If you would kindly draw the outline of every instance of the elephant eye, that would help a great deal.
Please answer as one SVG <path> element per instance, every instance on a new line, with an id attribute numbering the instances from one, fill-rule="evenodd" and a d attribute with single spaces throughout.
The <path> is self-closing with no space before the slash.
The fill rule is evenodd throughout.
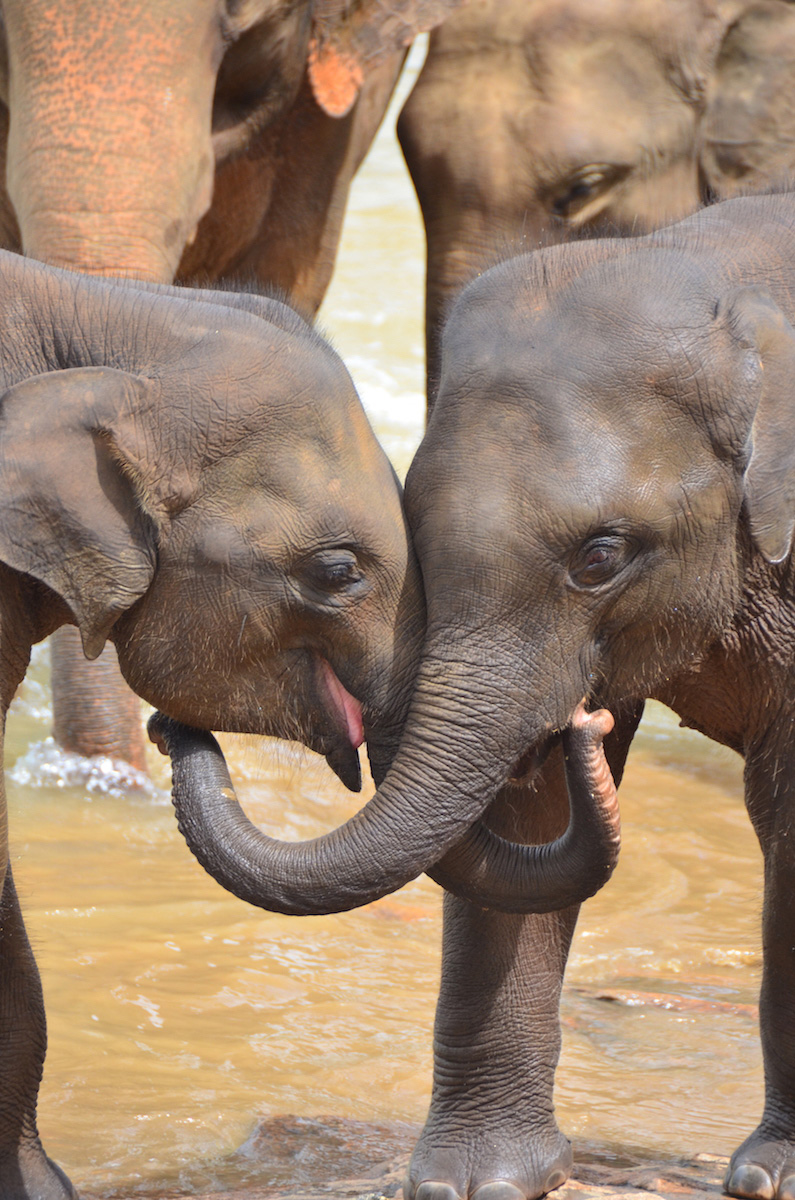
<path id="1" fill-rule="evenodd" d="M 336 548 L 317 552 L 302 561 L 298 568 L 297 573 L 301 581 L 315 592 L 325 594 L 330 593 L 337 594 L 344 593 L 363 581 L 363 575 L 356 556 L 350 549 Z"/>
<path id="2" fill-rule="evenodd" d="M 569 579 L 578 588 L 593 588 L 611 580 L 623 570 L 635 556 L 638 547 L 635 541 L 624 536 L 610 535 L 599 535 L 585 542 L 575 553 L 569 565 Z"/>
<path id="3" fill-rule="evenodd" d="M 590 210 L 589 206 L 625 178 L 629 171 L 627 166 L 611 164 L 592 164 L 580 169 L 566 180 L 557 191 L 550 196 L 549 203 L 553 213 L 564 220 L 579 218 L 584 221 L 594 215 Z M 604 206 L 599 204 L 598 211 Z"/>

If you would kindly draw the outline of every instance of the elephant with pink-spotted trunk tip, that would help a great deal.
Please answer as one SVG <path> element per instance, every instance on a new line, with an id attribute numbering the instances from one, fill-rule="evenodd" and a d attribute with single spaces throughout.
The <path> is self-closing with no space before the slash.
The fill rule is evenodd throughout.
<path id="1" fill-rule="evenodd" d="M 330 0 L 131 0 L 109 0 L 99 5 L 83 0 L 1 0 L 0 19 L 0 245 L 54 265 L 87 273 L 153 281 L 208 282 L 233 279 L 284 295 L 308 314 L 317 310 L 331 276 L 351 181 L 379 126 L 412 39 L 445 17 L 458 0 L 407 0 L 395 6 L 367 0 L 341 5 Z M 111 647 L 96 668 L 85 663 L 71 629 L 54 637 L 53 696 L 56 739 L 66 748 L 85 754 L 103 753 L 145 767 L 140 706 L 120 679 Z"/>
<path id="2" fill-rule="evenodd" d="M 791 835 L 795 798 L 795 567 L 795 269 L 792 256 L 795 192 L 726 200 L 652 235 L 559 245 L 505 261 L 470 283 L 456 302 L 442 334 L 439 389 L 426 434 L 406 478 L 405 505 L 427 600 L 427 636 L 457 685 L 444 714 L 489 744 L 503 765 L 502 787 L 484 819 L 494 833 L 513 841 L 543 842 L 570 821 L 571 752 L 560 735 L 580 706 L 609 709 L 617 723 L 605 746 L 617 780 L 645 698 L 662 701 L 690 726 L 744 756 L 747 810 L 765 862 L 760 1023 L 765 1076 L 765 1110 L 730 1162 L 724 1187 L 743 1200 L 789 1200 L 795 1193 L 795 846 Z M 532 1200 L 565 1182 L 571 1169 L 572 1148 L 554 1118 L 553 1085 L 560 1045 L 558 1001 L 577 908 L 525 916 L 484 906 L 458 887 L 445 901 L 442 982 L 434 1035 L 434 1081 L 430 1111 L 410 1166 L 405 1200 Z M 471 862 L 464 849 L 452 863 L 466 877 Z M 455 888 L 444 862 L 437 877 Z"/>

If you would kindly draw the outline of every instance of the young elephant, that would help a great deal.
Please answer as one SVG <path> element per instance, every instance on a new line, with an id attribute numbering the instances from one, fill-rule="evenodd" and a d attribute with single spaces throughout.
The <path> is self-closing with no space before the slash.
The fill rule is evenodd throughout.
<path id="1" fill-rule="evenodd" d="M 341 360 L 307 324 L 281 303 L 247 296 L 106 284 L 1 253 L 0 272 L 0 694 L 3 716 L 28 665 L 30 646 L 64 622 L 77 625 L 87 657 L 99 655 L 106 638 L 115 643 L 126 678 L 141 695 L 193 726 L 277 735 L 301 740 L 323 755 L 349 787 L 359 787 L 358 745 L 366 735 L 375 761 L 390 756 L 404 713 L 424 612 L 418 574 L 407 540 L 398 483 L 375 439 Z M 0 795 L 0 1198 L 62 1200 L 75 1192 L 43 1152 L 36 1128 L 36 1101 L 45 1048 L 44 1011 L 36 966 L 27 940 L 9 868 L 5 797 Z M 378 876 L 371 859 L 362 870 Z"/>
<path id="2" fill-rule="evenodd" d="M 454 894 L 446 897 L 442 987 L 435 1032 L 435 1079 L 430 1113 L 410 1168 L 406 1200 L 524 1200 L 560 1186 L 571 1169 L 571 1148 L 555 1123 L 551 1089 L 560 1046 L 558 1000 L 576 914 L 576 855 L 556 850 L 553 882 L 529 889 L 518 852 L 496 834 L 537 845 L 560 832 L 585 795 L 608 797 L 590 746 L 577 743 L 590 710 L 603 706 L 617 718 L 607 755 L 619 776 L 645 697 L 660 699 L 692 726 L 745 756 L 748 811 L 765 855 L 764 972 L 760 1007 L 767 1096 L 761 1123 L 733 1156 L 726 1187 L 737 1197 L 788 1200 L 795 1194 L 795 845 L 789 836 L 795 802 L 795 576 L 791 555 L 795 521 L 795 268 L 792 264 L 794 194 L 729 200 L 652 236 L 558 246 L 496 266 L 462 292 L 444 334 L 439 398 L 406 483 L 406 507 L 426 590 L 427 630 L 404 736 L 379 797 L 412 788 L 416 797 L 402 840 L 422 842 L 479 794 L 492 804 L 480 829 L 449 849 L 429 872 Z M 210 870 L 253 902 L 280 905 L 280 865 L 239 822 L 221 768 L 203 789 L 197 779 L 204 748 L 176 739 L 176 800 Z M 596 742 L 610 723 L 594 714 Z M 564 775 L 580 778 L 567 802 Z M 385 855 L 379 864 L 387 881 L 395 863 Z M 314 904 L 311 879 L 300 883 Z"/>
<path id="3" fill-rule="evenodd" d="M 506 262 L 483 275 L 461 294 L 444 333 L 439 398 L 406 484 L 406 507 L 426 590 L 428 631 L 423 657 L 437 663 L 439 710 L 455 709 L 460 727 L 469 731 L 468 767 L 489 756 L 499 761 L 502 791 L 488 817 L 491 824 L 536 842 L 566 820 L 555 743 L 583 698 L 615 713 L 621 743 L 607 753 L 620 771 L 641 702 L 651 696 L 670 706 L 685 723 L 745 756 L 747 810 L 765 856 L 764 965 L 760 1013 L 767 1099 L 760 1124 L 732 1157 L 725 1186 L 736 1197 L 788 1200 L 795 1194 L 795 846 L 790 835 L 795 807 L 795 576 L 791 552 L 795 527 L 795 193 L 729 200 L 648 237 L 555 247 Z M 537 1196 L 564 1182 L 572 1155 L 553 1118 L 552 1083 L 559 1050 L 558 996 L 576 909 L 548 917 L 511 916 L 447 897 L 442 986 L 435 1033 L 435 1081 L 430 1114 L 411 1166 L 407 1200 L 510 1200 Z M 443 882 L 460 880 L 462 862 L 451 857 L 434 874 Z M 522 899 L 506 873 L 503 908 L 519 913 Z"/>

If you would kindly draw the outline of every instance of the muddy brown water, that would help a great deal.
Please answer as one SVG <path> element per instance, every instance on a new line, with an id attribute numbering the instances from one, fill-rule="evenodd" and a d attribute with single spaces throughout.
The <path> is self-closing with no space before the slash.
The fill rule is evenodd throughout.
<path id="1" fill-rule="evenodd" d="M 307 1120 L 321 1116 L 381 1122 L 422 1122 L 430 1091 L 430 1034 L 439 973 L 440 892 L 427 878 L 360 912 L 333 917 L 294 919 L 263 914 L 228 896 L 204 875 L 179 839 L 168 798 L 169 768 L 153 750 L 151 791 L 126 788 L 104 764 L 87 777 L 45 743 L 50 724 L 46 653 L 40 651 L 9 719 L 6 752 L 14 869 L 44 981 L 51 1037 L 39 1114 L 45 1144 L 81 1188 L 99 1195 L 146 1193 L 166 1180 L 198 1190 L 252 1180 L 280 1182 L 279 1167 L 233 1154 L 260 1121 L 285 1113 Z M 651 705 L 631 755 L 621 797 L 625 844 L 611 885 L 585 907 L 570 962 L 563 1010 L 564 1046 L 556 1093 L 560 1123 L 574 1139 L 673 1154 L 728 1153 L 755 1123 L 762 1105 L 761 1065 L 754 1009 L 760 977 L 761 860 L 743 808 L 740 760 L 678 725 L 663 708 Z M 414 201 L 391 135 L 382 136 L 354 192 L 339 269 L 321 319 L 354 373 L 372 420 L 400 471 L 405 471 L 422 424 L 422 242 Z M 249 815 L 280 837 L 310 837 L 337 823 L 359 806 L 316 757 L 295 747 L 241 738 L 223 739 Z"/>

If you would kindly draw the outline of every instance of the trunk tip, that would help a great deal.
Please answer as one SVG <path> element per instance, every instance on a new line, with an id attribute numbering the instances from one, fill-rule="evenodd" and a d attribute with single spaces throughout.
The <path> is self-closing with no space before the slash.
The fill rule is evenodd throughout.
<path id="1" fill-rule="evenodd" d="M 602 740 L 613 730 L 615 722 L 612 713 L 604 707 L 589 713 L 585 708 L 586 698 L 584 697 L 575 708 L 570 720 L 571 728 L 576 731 L 589 733 L 594 739 Z"/>

